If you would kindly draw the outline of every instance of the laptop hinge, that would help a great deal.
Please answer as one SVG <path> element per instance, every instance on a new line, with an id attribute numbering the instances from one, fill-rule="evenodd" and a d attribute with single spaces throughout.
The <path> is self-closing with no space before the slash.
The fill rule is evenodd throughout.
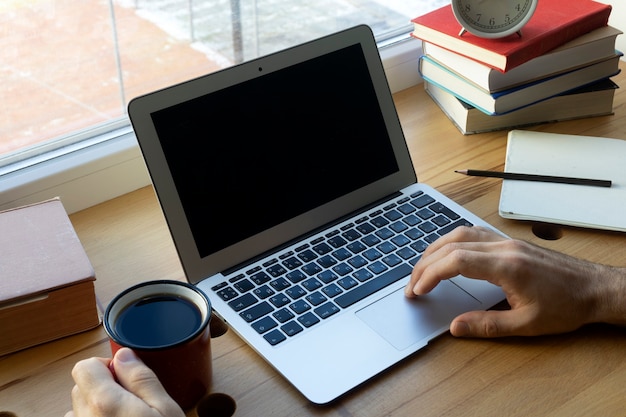
<path id="1" fill-rule="evenodd" d="M 229 275 L 233 272 L 245 268 L 245 267 L 254 263 L 261 259 L 269 257 L 273 254 L 281 251 L 287 247 L 294 245 L 299 242 L 305 240 L 314 235 L 322 231 L 333 227 L 336 225 L 341 223 L 350 218 L 356 218 L 360 214 L 369 210 L 390 200 L 397 198 L 402 195 L 399 191 L 378 200 L 359 209 L 345 215 L 333 221 L 318 227 L 296 238 L 286 242 L 283 244 L 262 253 L 254 257 L 232 267 L 227 269 L 222 272 L 225 276 Z"/>

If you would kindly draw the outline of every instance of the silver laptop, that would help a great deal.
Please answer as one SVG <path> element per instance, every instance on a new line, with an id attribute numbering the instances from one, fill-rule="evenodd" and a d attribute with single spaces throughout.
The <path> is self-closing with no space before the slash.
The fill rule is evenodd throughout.
<path id="1" fill-rule="evenodd" d="M 452 318 L 465 311 L 489 308 L 504 298 L 501 290 L 490 284 L 460 276 L 440 284 L 431 294 L 410 300 L 402 294 L 413 266 L 429 243 L 461 224 L 488 226 L 485 222 L 417 179 L 370 28 L 359 26 L 134 99 L 129 106 L 129 114 L 188 281 L 198 286 L 210 297 L 215 313 L 314 404 L 328 403 L 428 344 L 430 340 L 447 331 Z"/>

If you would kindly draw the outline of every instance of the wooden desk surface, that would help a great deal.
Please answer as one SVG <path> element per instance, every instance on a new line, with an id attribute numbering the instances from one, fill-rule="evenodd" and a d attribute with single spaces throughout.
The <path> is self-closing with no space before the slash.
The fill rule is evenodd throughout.
<path id="1" fill-rule="evenodd" d="M 626 332 L 621 328 L 594 324 L 567 335 L 493 340 L 472 340 L 456 339 L 447 334 L 434 341 L 426 348 L 329 406 L 319 407 L 309 403 L 231 331 L 213 341 L 214 373 L 214 392 L 223 392 L 236 399 L 238 416 L 349 416 L 554 415 L 624 415 L 626 411 Z M 429 183 L 479 215 L 509 235 L 594 261 L 626 266 L 626 234 L 552 226 L 548 232 L 562 235 L 558 240 L 544 240 L 534 235 L 532 224 L 502 219 L 497 214 L 500 186 L 499 180 L 463 177 L 452 172 L 461 168 L 502 169 L 505 155 L 506 131 L 463 137 L 427 96 L 420 85 L 394 95 L 420 181 Z M 147 187 L 70 216 L 97 273 L 96 292 L 104 306 L 120 291 L 137 282 L 153 279 L 184 279 L 171 239 L 151 188 Z M 0 358 L 0 411 L 10 411 L 19 416 L 61 416 L 71 408 L 70 392 L 73 382 L 69 373 L 75 361 L 92 356 L 111 356 L 104 330 L 98 329 Z M 626 139 L 626 93 L 621 89 L 616 93 L 615 115 L 539 126 L 530 129 L 539 131 L 600 136 Z M 618 84 L 626 87 L 626 77 L 623 73 L 615 79 Z"/>

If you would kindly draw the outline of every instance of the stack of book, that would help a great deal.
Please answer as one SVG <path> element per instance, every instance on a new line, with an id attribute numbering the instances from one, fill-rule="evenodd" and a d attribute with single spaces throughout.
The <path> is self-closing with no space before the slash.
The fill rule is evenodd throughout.
<path id="1" fill-rule="evenodd" d="M 420 60 L 420 71 L 427 92 L 459 129 L 464 134 L 506 129 L 542 123 L 612 114 L 614 93 L 617 86 L 610 78 L 619 73 L 619 60 L 622 54 L 615 50 L 616 37 L 623 32 L 607 25 L 612 6 L 589 0 L 542 0 L 520 36 L 514 34 L 504 38 L 492 39 L 481 38 L 467 32 L 460 36 L 461 27 L 454 16 L 450 5 L 413 19 L 414 29 L 411 36 L 422 40 L 424 53 Z"/>

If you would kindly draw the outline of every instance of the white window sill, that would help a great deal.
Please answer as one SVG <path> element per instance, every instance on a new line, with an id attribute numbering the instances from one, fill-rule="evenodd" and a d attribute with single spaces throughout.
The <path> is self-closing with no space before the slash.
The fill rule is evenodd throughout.
<path id="1" fill-rule="evenodd" d="M 0 176 L 0 210 L 6 209 L 36 202 L 59 196 L 69 214 L 135 190 L 150 184 L 150 179 L 135 137 L 130 126 L 106 134 L 106 140 L 94 140 L 94 144 Z M 421 53 L 421 43 L 415 40 L 407 39 L 381 47 L 380 52 L 391 90 L 395 92 L 405 89 L 421 82 L 418 72 L 418 59 Z"/>

